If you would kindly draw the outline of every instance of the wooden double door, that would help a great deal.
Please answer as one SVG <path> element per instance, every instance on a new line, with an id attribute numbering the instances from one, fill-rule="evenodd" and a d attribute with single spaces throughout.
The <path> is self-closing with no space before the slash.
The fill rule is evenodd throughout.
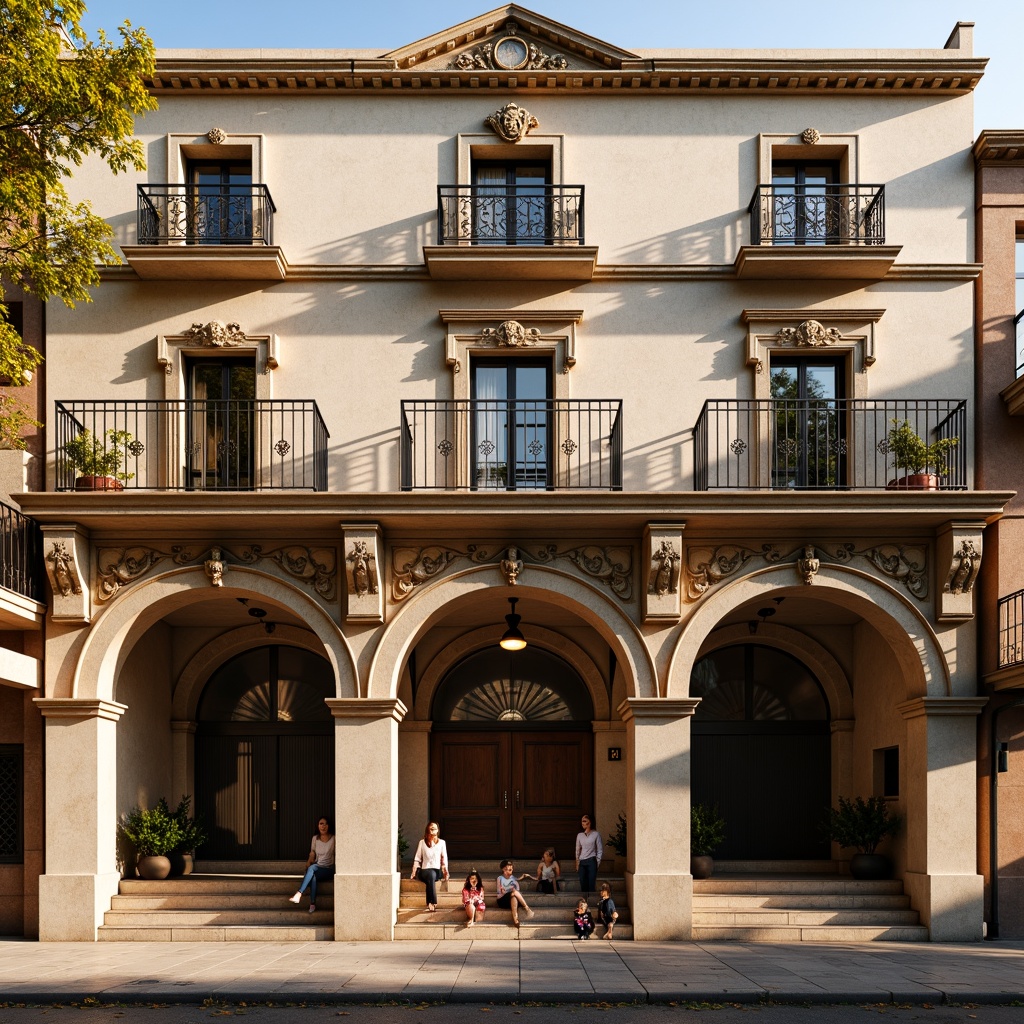
<path id="1" fill-rule="evenodd" d="M 452 858 L 497 860 L 512 857 L 537 861 L 545 848 L 552 845 L 563 861 L 571 861 L 582 814 L 593 814 L 593 733 L 581 731 L 474 730 L 442 731 L 436 727 L 431 736 L 431 820 L 437 821 Z"/>

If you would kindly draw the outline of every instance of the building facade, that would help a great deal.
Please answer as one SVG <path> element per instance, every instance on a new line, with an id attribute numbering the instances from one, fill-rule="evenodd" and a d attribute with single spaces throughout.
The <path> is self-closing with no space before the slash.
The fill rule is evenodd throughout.
<path id="1" fill-rule="evenodd" d="M 885 850 L 932 939 L 980 939 L 985 903 L 976 842 L 979 691 L 974 589 L 988 535 L 1010 495 L 980 488 L 973 424 L 975 263 L 972 91 L 984 70 L 961 23 L 943 48 L 902 51 L 628 51 L 511 5 L 392 52 L 161 51 L 151 85 L 161 107 L 138 122 L 149 170 L 115 176 L 87 164 L 72 184 L 114 227 L 124 258 L 85 309 L 49 311 L 45 488 L 18 497 L 40 526 L 50 587 L 43 683 L 29 711 L 45 729 L 45 866 L 38 883 L 39 938 L 93 940 L 129 865 L 115 844 L 117 817 L 132 806 L 191 793 L 212 834 L 199 856 L 213 863 L 302 861 L 315 820 L 327 807 L 358 849 L 340 858 L 335 890 L 335 939 L 393 938 L 398 902 L 395 839 L 434 818 L 458 859 L 534 858 L 550 844 L 569 856 L 581 813 L 592 813 L 605 836 L 621 812 L 629 825 L 625 877 L 636 939 L 693 937 L 690 803 L 718 804 L 729 828 L 720 858 L 753 866 L 839 862 L 849 855 L 823 840 L 817 823 L 839 796 L 886 796 L 905 824 Z M 934 450 L 921 466 L 899 460 L 895 445 L 908 434 Z M 527 649 L 508 656 L 496 644 L 517 614 Z"/>

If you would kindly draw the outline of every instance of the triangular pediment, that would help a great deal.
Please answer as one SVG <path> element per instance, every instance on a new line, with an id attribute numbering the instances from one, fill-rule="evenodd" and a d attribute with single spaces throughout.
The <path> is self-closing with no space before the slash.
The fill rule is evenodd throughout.
<path id="1" fill-rule="evenodd" d="M 624 60 L 636 60 L 635 54 L 592 37 L 514 4 L 509 4 L 382 56 L 395 60 L 399 69 L 445 70 L 507 73 L 513 71 L 594 71 L 620 68 Z"/>

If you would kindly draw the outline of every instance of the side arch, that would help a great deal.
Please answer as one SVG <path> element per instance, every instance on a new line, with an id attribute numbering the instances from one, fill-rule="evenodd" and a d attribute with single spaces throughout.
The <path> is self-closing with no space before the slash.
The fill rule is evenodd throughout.
<path id="1" fill-rule="evenodd" d="M 562 606 L 571 610 L 595 630 L 613 651 L 626 676 L 628 696 L 654 697 L 659 695 L 656 667 L 643 639 L 632 620 L 604 594 L 576 578 L 549 567 L 530 566 L 530 584 L 519 583 L 515 592 L 520 598 L 556 596 Z M 373 658 L 369 674 L 368 697 L 382 699 L 393 698 L 397 695 L 401 671 L 413 646 L 453 600 L 484 591 L 507 588 L 495 582 L 493 566 L 471 568 L 426 587 L 409 598 L 385 630 Z"/>
<path id="2" fill-rule="evenodd" d="M 899 593 L 868 574 L 847 566 L 823 565 L 815 577 L 813 588 L 815 598 L 832 602 L 855 612 L 874 627 L 889 645 L 907 687 L 903 700 L 921 696 L 950 696 L 952 692 L 948 667 L 936 637 L 924 614 Z M 689 695 L 690 673 L 705 643 L 717 624 L 734 610 L 751 601 L 767 599 L 770 594 L 782 591 L 795 592 L 792 565 L 766 567 L 722 586 L 705 598 L 687 622 L 672 652 L 667 681 L 667 696 L 682 697 Z M 798 592 L 805 594 L 808 588 L 801 587 Z"/>
<path id="3" fill-rule="evenodd" d="M 136 585 L 126 594 L 111 603 L 91 629 L 79 655 L 73 678 L 73 696 L 114 700 L 118 675 L 132 649 L 142 635 L 164 616 L 191 603 L 198 592 L 210 593 L 210 582 L 202 567 L 188 567 L 168 572 Z M 231 566 L 232 585 L 220 588 L 219 596 L 227 598 L 259 596 L 302 617 L 323 648 L 316 651 L 326 656 L 334 671 L 338 697 L 358 697 L 357 671 L 354 657 L 338 626 L 315 600 L 294 586 L 253 568 Z"/>

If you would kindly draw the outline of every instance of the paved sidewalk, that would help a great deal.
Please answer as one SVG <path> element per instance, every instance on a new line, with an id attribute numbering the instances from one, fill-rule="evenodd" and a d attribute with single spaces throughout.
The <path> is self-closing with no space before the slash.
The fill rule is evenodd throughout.
<path id="1" fill-rule="evenodd" d="M 0 940 L 0 1002 L 64 1002 L 91 997 L 110 1002 L 289 1001 L 374 1002 L 383 1000 L 471 1002 L 720 1001 L 749 1003 L 769 999 L 781 1002 L 905 1002 L 916 1003 L 1024 1001 L 1024 941 L 1006 941 L 957 945 L 918 943 L 811 944 L 538 942 L 252 943 L 38 943 Z"/>

